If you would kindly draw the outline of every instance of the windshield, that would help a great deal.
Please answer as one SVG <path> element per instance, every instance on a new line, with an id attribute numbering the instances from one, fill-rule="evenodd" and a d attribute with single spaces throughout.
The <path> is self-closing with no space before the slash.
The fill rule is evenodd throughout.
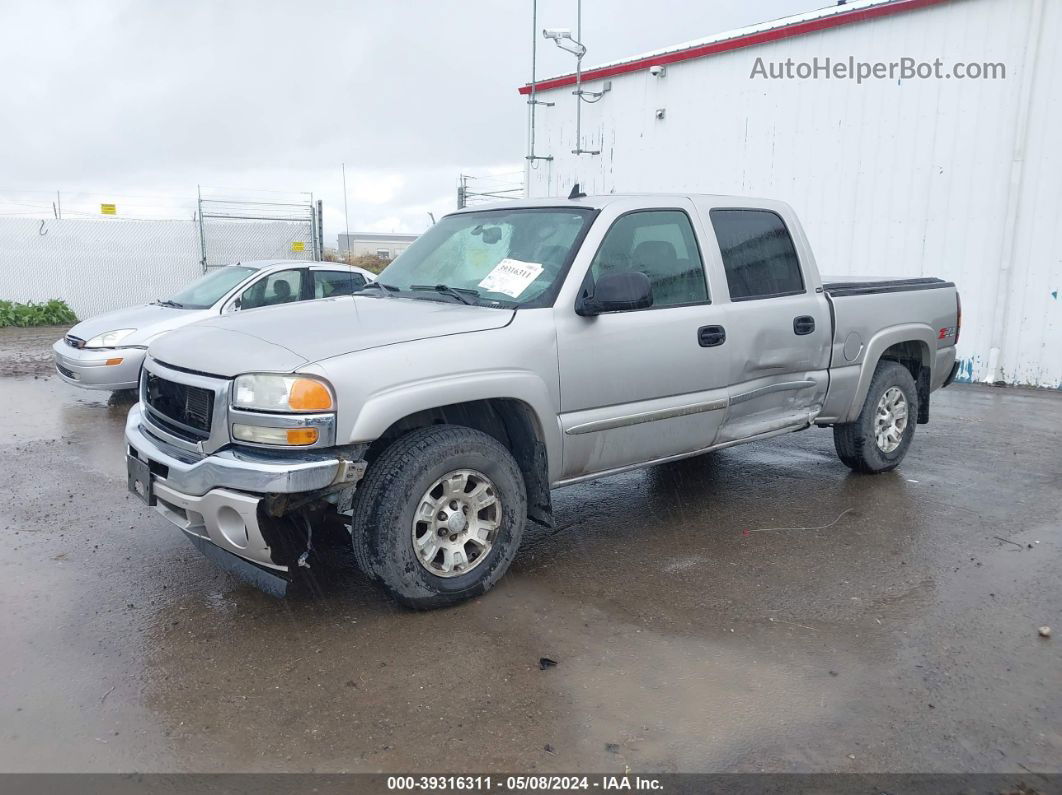
<path id="1" fill-rule="evenodd" d="M 591 210 L 562 210 L 554 208 L 525 208 L 476 212 L 445 217 L 420 237 L 380 274 L 379 280 L 384 287 L 398 288 L 405 297 L 457 301 L 463 295 L 467 303 L 501 306 L 545 305 L 560 286 L 560 277 L 595 212 Z M 445 293 L 432 289 L 443 284 L 453 292 Z"/>
<path id="2" fill-rule="evenodd" d="M 225 266 L 206 274 L 166 301 L 159 302 L 168 305 L 175 305 L 181 308 L 202 309 L 211 307 L 231 289 L 255 272 L 254 268 L 238 266 Z"/>

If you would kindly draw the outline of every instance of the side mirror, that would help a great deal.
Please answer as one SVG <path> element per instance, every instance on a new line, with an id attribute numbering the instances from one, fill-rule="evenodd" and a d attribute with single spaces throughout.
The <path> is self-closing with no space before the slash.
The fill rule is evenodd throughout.
<path id="1" fill-rule="evenodd" d="M 635 271 L 609 272 L 598 279 L 592 294 L 585 296 L 579 303 L 575 311 L 582 316 L 592 316 L 609 312 L 634 310 L 647 308 L 653 305 L 652 287 L 649 278 L 643 273 Z"/>

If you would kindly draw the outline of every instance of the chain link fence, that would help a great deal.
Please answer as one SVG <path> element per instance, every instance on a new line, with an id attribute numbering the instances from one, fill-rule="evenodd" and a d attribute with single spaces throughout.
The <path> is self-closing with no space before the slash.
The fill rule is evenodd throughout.
<path id="1" fill-rule="evenodd" d="M 321 260 L 322 247 L 319 237 L 319 209 L 315 207 L 311 197 L 306 201 L 296 203 L 208 198 L 200 196 L 198 202 L 198 212 L 201 255 L 201 262 L 206 270 L 235 262 L 264 259 Z"/>
<path id="2" fill-rule="evenodd" d="M 203 222 L 203 237 L 206 242 L 205 267 L 209 269 L 241 261 L 272 259 L 315 260 L 315 243 L 308 224 L 279 221 L 222 221 L 206 218 Z"/>

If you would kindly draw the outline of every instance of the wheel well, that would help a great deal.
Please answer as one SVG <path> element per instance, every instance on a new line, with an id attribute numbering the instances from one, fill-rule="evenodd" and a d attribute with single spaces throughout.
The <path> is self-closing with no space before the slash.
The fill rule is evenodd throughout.
<path id="1" fill-rule="evenodd" d="M 457 425 L 473 428 L 494 437 L 511 452 L 523 474 L 528 500 L 528 518 L 546 526 L 553 525 L 546 450 L 536 416 L 527 404 L 519 400 L 508 398 L 496 398 L 452 404 L 423 410 L 404 417 L 394 423 L 370 445 L 365 457 L 370 467 L 388 445 L 413 430 L 434 425 Z"/>
<path id="2" fill-rule="evenodd" d="M 918 412 L 917 423 L 922 424 L 929 422 L 930 384 L 930 356 L 928 346 L 924 342 L 917 340 L 911 340 L 893 344 L 882 353 L 879 361 L 889 360 L 894 361 L 904 366 L 911 374 L 915 382 L 918 400 Z"/>

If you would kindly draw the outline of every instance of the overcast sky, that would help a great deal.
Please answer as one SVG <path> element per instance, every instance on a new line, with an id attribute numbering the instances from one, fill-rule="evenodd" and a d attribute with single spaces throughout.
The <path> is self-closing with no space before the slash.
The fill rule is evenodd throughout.
<path id="1" fill-rule="evenodd" d="M 304 190 L 325 201 L 326 246 L 344 226 L 340 163 L 346 162 L 351 231 L 423 231 L 430 210 L 438 214 L 454 209 L 457 175 L 519 172 L 526 145 L 526 105 L 515 89 L 529 79 L 532 0 L 420 0 L 311 2 L 184 0 L 84 0 L 52 3 L 41 0 L 0 0 L 0 115 L 0 212 L 39 212 L 61 188 L 66 211 L 97 212 L 99 201 L 115 201 L 122 216 L 191 217 L 197 183 L 229 195 L 250 196 L 252 190 L 280 191 L 278 199 Z M 825 0 L 684 0 L 583 0 L 583 30 L 588 66 L 749 24 L 833 4 Z M 576 27 L 576 0 L 539 0 L 539 27 Z M 549 46 L 539 46 L 539 77 L 572 71 L 573 58 Z"/>

